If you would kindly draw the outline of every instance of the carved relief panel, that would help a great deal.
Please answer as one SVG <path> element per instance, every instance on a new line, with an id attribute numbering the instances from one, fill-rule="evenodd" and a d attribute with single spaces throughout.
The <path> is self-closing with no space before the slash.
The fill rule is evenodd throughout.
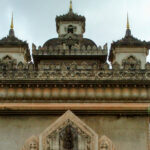
<path id="1" fill-rule="evenodd" d="M 122 61 L 122 66 L 123 64 L 124 69 L 128 70 L 129 69 L 140 69 L 141 67 L 141 61 L 136 58 L 137 57 L 131 56 L 127 58 Z"/>
<path id="2" fill-rule="evenodd" d="M 24 145 L 22 149 L 23 150 L 39 150 L 39 141 L 38 137 L 34 136 L 33 136 L 27 140 Z"/>
<path id="3" fill-rule="evenodd" d="M 63 115 L 46 129 L 45 131 L 38 136 L 33 136 L 25 142 L 24 147 L 20 150 L 115 150 L 113 144 L 111 140 L 105 136 L 103 136 L 99 139 L 99 143 L 98 140 L 98 135 L 82 121 L 70 111 L 68 111 Z"/>
<path id="4" fill-rule="evenodd" d="M 98 138 L 95 132 L 93 131 L 73 114 L 69 111 L 66 113 L 52 125 L 51 124 L 50 128 L 43 132 L 43 134 L 41 134 L 42 144 L 42 150 L 97 150 L 97 144 Z"/>
<path id="5" fill-rule="evenodd" d="M 108 137 L 104 136 L 102 136 L 99 141 L 99 150 L 115 150 L 114 146 L 112 142 Z"/>
<path id="6" fill-rule="evenodd" d="M 69 120 L 64 124 L 64 125 L 51 134 L 47 136 L 45 141 L 47 141 L 47 143 L 44 142 L 43 145 L 43 149 L 46 150 L 90 150 L 91 138 L 83 132 Z"/>
<path id="7" fill-rule="evenodd" d="M 53 71 L 64 70 L 69 70 L 67 71 L 72 70 L 94 70 L 98 69 L 100 65 L 99 62 L 95 61 L 61 61 L 57 62 L 53 61 L 54 62 L 44 61 L 46 62 L 42 62 L 38 65 L 38 69 L 41 70 L 49 70 Z"/>

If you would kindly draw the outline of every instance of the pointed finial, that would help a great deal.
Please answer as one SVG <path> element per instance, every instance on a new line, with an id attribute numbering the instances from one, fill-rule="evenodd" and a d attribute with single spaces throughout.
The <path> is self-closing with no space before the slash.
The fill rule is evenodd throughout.
<path id="1" fill-rule="evenodd" d="M 127 37 L 131 36 L 131 32 L 129 22 L 128 12 L 127 14 L 127 27 L 125 36 Z"/>
<path id="2" fill-rule="evenodd" d="M 12 30 L 14 28 L 13 19 L 13 14 L 12 12 L 11 24 L 10 28 L 11 27 Z"/>
<path id="3" fill-rule="evenodd" d="M 128 12 L 127 15 L 127 29 L 130 29 L 129 21 Z"/>
<path id="4" fill-rule="evenodd" d="M 70 6 L 69 11 L 72 12 L 72 0 L 70 0 Z"/>

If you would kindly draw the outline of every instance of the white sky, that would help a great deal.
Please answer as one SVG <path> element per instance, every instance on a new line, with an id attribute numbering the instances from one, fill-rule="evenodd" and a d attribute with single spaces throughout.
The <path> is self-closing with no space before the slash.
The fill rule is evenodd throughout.
<path id="1" fill-rule="evenodd" d="M 84 36 L 93 40 L 98 46 L 107 43 L 109 44 L 109 48 L 112 41 L 115 41 L 120 39 L 124 36 L 126 28 L 126 21 L 127 11 L 129 14 L 130 24 L 133 35 L 138 38 L 142 40 L 150 41 L 150 0 L 73 0 L 73 11 L 86 17 L 86 32 Z M 1 9 L 0 18 L 0 38 L 1 38 L 7 35 L 10 27 L 11 16 L 12 10 L 14 14 L 14 19 L 15 33 L 17 37 L 23 40 L 27 40 L 29 44 L 35 43 L 37 46 L 42 45 L 49 39 L 52 38 L 57 37 L 56 29 L 55 20 L 56 15 L 61 15 L 67 13 L 69 8 L 69 0 L 0 0 L 0 11 Z"/>

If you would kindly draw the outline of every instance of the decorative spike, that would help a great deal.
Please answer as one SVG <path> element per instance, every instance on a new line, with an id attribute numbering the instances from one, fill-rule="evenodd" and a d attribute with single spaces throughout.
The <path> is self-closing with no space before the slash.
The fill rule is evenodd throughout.
<path id="1" fill-rule="evenodd" d="M 131 36 L 131 32 L 129 22 L 128 12 L 127 14 L 127 24 L 126 35 L 124 36 L 128 37 Z"/>
<path id="2" fill-rule="evenodd" d="M 13 19 L 13 14 L 12 12 L 11 24 L 10 28 L 11 27 L 12 30 L 14 28 Z"/>
<path id="3" fill-rule="evenodd" d="M 129 20 L 128 13 L 127 16 L 127 29 L 130 29 Z"/>
<path id="4" fill-rule="evenodd" d="M 69 11 L 72 12 L 73 11 L 72 4 L 72 0 L 70 0 L 70 6 Z"/>

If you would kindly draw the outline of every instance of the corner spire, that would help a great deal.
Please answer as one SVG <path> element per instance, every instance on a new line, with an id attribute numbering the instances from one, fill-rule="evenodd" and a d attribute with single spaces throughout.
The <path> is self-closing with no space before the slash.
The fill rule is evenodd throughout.
<path id="1" fill-rule="evenodd" d="M 129 21 L 128 12 L 127 15 L 127 29 L 130 29 Z"/>
<path id="2" fill-rule="evenodd" d="M 127 14 L 127 22 L 126 33 L 125 37 L 127 37 L 131 36 L 131 32 L 129 22 L 128 12 Z"/>
<path id="3" fill-rule="evenodd" d="M 12 12 L 11 24 L 10 28 L 13 29 L 14 28 L 13 19 L 13 14 Z"/>
<path id="4" fill-rule="evenodd" d="M 70 3 L 69 12 L 72 12 L 73 11 L 72 4 L 72 0 L 70 0 Z"/>
<path id="5" fill-rule="evenodd" d="M 9 37 L 14 37 L 15 35 L 14 30 L 13 17 L 13 12 L 12 14 L 11 23 L 9 33 Z"/>

